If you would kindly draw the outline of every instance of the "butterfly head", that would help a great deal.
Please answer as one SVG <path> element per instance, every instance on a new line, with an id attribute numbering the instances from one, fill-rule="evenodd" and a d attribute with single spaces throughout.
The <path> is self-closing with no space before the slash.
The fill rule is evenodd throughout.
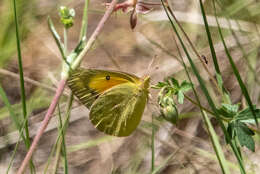
<path id="1" fill-rule="evenodd" d="M 142 88 L 147 89 L 149 88 L 150 78 L 150 76 L 146 76 L 143 78 L 142 87 Z"/>

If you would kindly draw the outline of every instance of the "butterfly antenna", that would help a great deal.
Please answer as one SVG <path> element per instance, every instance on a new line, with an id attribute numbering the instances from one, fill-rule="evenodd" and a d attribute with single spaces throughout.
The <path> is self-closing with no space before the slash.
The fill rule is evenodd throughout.
<path id="1" fill-rule="evenodd" d="M 154 68 L 152 66 L 154 63 L 156 58 L 158 58 L 158 57 L 156 54 L 151 61 L 148 66 L 146 75 L 149 76 L 151 75 L 151 72 Z"/>

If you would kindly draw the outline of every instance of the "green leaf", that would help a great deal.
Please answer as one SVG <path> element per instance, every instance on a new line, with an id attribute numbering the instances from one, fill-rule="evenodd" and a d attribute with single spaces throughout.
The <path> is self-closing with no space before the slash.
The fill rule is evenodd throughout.
<path id="1" fill-rule="evenodd" d="M 181 83 L 180 90 L 184 92 L 185 92 L 189 91 L 192 87 L 192 84 L 186 81 L 184 81 Z"/>
<path id="2" fill-rule="evenodd" d="M 50 17 L 48 17 L 48 26 L 52 34 L 53 38 L 54 38 L 57 45 L 64 61 L 66 61 L 66 57 L 64 51 L 64 44 L 63 44 L 59 35 L 55 28 L 53 23 Z"/>
<path id="3" fill-rule="evenodd" d="M 219 114 L 220 114 L 226 118 L 228 118 L 231 119 L 229 118 L 233 119 L 234 118 L 236 114 L 228 111 L 225 107 L 222 106 L 222 107 L 218 109 Z"/>
<path id="4" fill-rule="evenodd" d="M 179 88 L 179 84 L 177 80 L 175 78 L 171 77 L 170 80 L 173 86 L 177 88 Z"/>
<path id="5" fill-rule="evenodd" d="M 184 100 L 184 95 L 182 91 L 178 91 L 177 95 L 178 99 L 178 103 L 181 104 L 183 104 Z"/>
<path id="6" fill-rule="evenodd" d="M 252 130 L 248 128 L 246 124 L 241 122 L 236 123 L 238 124 L 241 129 L 243 129 L 244 132 L 249 135 L 255 135 L 255 134 Z"/>
<path id="7" fill-rule="evenodd" d="M 244 121 L 251 120 L 255 118 L 251 111 L 251 110 L 249 107 L 239 112 L 235 118 L 236 118 L 236 120 Z M 254 111 L 256 115 L 256 116 L 259 120 L 260 116 L 260 109 L 254 109 Z"/>
<path id="8" fill-rule="evenodd" d="M 253 131 L 252 131 L 243 123 L 238 122 L 237 126 L 236 127 L 236 131 L 239 142 L 241 146 L 245 146 L 250 150 L 254 152 L 255 150 L 255 144 L 253 139 L 252 136 L 254 134 Z"/>
<path id="9" fill-rule="evenodd" d="M 238 113 L 239 105 L 240 104 L 235 104 L 235 105 L 223 103 L 220 105 L 222 105 L 221 108 L 218 109 L 219 113 L 223 116 L 227 118 L 231 118 L 234 119 Z"/>
<path id="10" fill-rule="evenodd" d="M 236 104 L 234 105 L 222 103 L 222 108 L 225 109 L 228 113 L 232 114 L 236 114 L 237 113 L 239 108 L 239 104 Z"/>
<path id="11" fill-rule="evenodd" d="M 229 123 L 228 126 L 227 130 L 232 139 L 233 139 L 237 136 L 239 142 L 241 146 L 245 146 L 249 149 L 254 152 L 255 150 L 255 145 L 254 141 L 252 137 L 254 134 L 254 132 L 248 128 L 246 124 L 239 121 L 233 121 Z M 226 142 L 230 143 L 229 141 Z"/>
<path id="12" fill-rule="evenodd" d="M 221 74 L 217 73 L 216 72 L 216 77 L 219 87 L 222 88 L 223 84 L 223 80 Z"/>

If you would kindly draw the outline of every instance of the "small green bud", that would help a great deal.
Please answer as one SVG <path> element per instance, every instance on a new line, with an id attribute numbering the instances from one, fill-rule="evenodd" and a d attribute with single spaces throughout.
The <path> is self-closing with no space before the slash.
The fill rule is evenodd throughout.
<path id="1" fill-rule="evenodd" d="M 74 22 L 75 13 L 74 9 L 70 9 L 64 6 L 61 6 L 59 10 L 59 14 L 61 18 L 61 21 L 65 28 L 67 28 L 67 29 L 73 26 Z"/>
<path id="2" fill-rule="evenodd" d="M 178 120 L 178 111 L 175 105 L 169 105 L 161 109 L 161 112 L 164 119 L 174 124 L 176 124 Z"/>

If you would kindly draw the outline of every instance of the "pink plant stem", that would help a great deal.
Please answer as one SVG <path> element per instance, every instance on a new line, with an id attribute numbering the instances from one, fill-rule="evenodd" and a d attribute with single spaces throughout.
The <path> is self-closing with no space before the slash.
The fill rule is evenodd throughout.
<path id="1" fill-rule="evenodd" d="M 41 126 L 38 131 L 31 145 L 29 150 L 26 155 L 19 169 L 18 170 L 17 174 L 23 174 L 24 170 L 25 170 L 28 163 L 31 158 L 34 151 L 40 139 L 43 134 L 56 107 L 60 97 L 62 94 L 64 90 L 66 84 L 67 78 L 63 78 L 59 83 L 56 93 L 49 107 Z M 82 52 L 82 56 L 79 57 L 82 57 L 78 59 L 74 65 L 75 67 L 73 68 L 76 68 L 79 64 L 81 61 L 83 57 L 91 47 L 93 44 L 104 25 L 105 23 L 112 13 L 116 4 L 117 4 L 118 0 L 113 0 L 110 5 L 109 7 L 106 11 L 103 17 L 96 28 Z"/>
<path id="2" fill-rule="evenodd" d="M 62 94 L 65 87 L 66 81 L 66 79 L 62 79 L 59 83 L 58 87 L 56 91 L 56 93 L 50 105 L 43 121 L 40 128 L 39 129 L 34 139 L 32 144 L 31 144 L 30 148 L 23 161 L 17 173 L 20 174 L 22 174 L 24 171 L 27 165 L 29 160 L 30 160 L 33 153 L 43 133 L 47 126 L 52 115 L 55 110 L 55 109 L 60 97 Z"/>

